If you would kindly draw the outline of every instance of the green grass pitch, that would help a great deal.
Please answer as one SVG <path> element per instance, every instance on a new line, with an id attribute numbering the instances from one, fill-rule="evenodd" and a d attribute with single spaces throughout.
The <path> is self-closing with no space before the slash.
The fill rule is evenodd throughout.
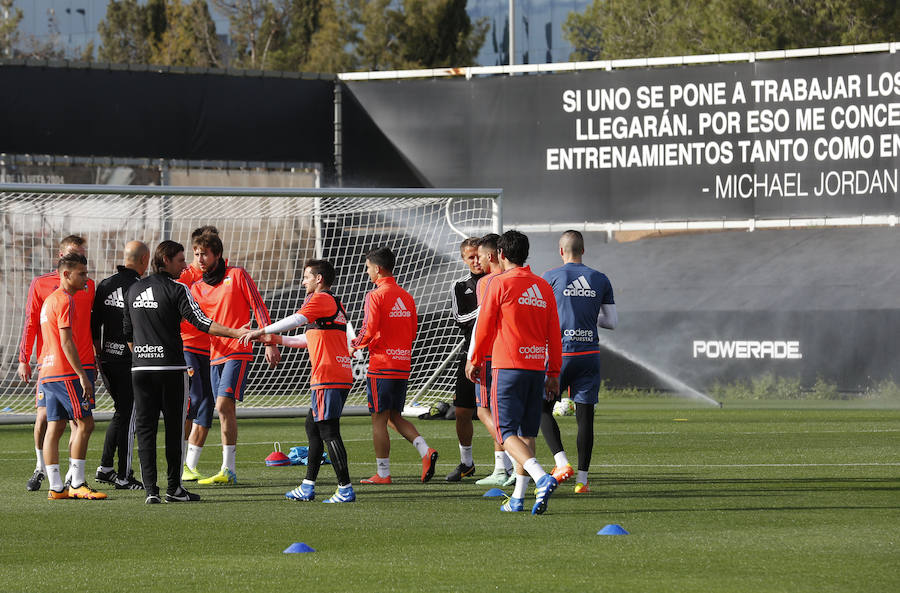
<path id="1" fill-rule="evenodd" d="M 358 503 L 341 505 L 320 504 L 336 487 L 331 466 L 322 467 L 315 503 L 285 501 L 283 494 L 302 480 L 303 468 L 266 468 L 263 461 L 276 440 L 287 446 L 306 443 L 302 419 L 240 419 L 237 487 L 192 487 L 204 497 L 200 503 L 145 506 L 143 493 L 109 490 L 109 501 L 46 501 L 46 490 L 29 494 L 23 487 L 34 466 L 30 426 L 0 426 L 0 591 L 112 591 L 137 590 L 238 592 L 417 591 L 804 592 L 899 591 L 900 580 L 900 411 L 841 402 L 748 403 L 717 409 L 657 400 L 601 402 L 598 409 L 591 495 L 573 495 L 573 480 L 560 486 L 544 516 L 500 513 L 501 499 L 481 497 L 486 489 L 468 481 L 450 485 L 442 479 L 459 461 L 453 422 L 419 421 L 417 427 L 442 456 L 433 482 L 418 484 L 419 460 L 412 446 L 395 437 L 392 453 L 393 486 L 356 486 Z M 351 417 L 342 421 L 354 482 L 375 472 L 368 417 Z M 479 477 L 492 468 L 490 441 L 482 427 L 476 426 L 475 454 Z M 201 462 L 201 469 L 213 474 L 221 458 L 216 424 Z M 106 423 L 99 423 L 87 458 L 93 476 Z M 564 418 L 560 425 L 574 464 L 574 418 Z M 596 532 L 609 523 L 621 524 L 631 535 L 599 536 Z M 316 553 L 282 554 L 292 542 L 306 542 Z M 553 463 L 541 438 L 537 457 L 547 468 Z"/>

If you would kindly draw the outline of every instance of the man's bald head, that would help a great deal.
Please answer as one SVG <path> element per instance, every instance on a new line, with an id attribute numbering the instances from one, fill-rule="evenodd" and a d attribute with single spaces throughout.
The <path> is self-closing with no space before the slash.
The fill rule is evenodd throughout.
<path id="1" fill-rule="evenodd" d="M 562 253 L 566 255 L 579 257 L 583 255 L 584 251 L 584 240 L 582 234 L 576 230 L 567 230 L 561 235 L 559 242 L 559 246 Z"/>
<path id="2" fill-rule="evenodd" d="M 124 250 L 124 263 L 125 267 L 131 268 L 139 273 L 139 275 L 143 275 L 149 265 L 150 251 L 147 245 L 140 241 L 135 240 L 127 243 Z"/>

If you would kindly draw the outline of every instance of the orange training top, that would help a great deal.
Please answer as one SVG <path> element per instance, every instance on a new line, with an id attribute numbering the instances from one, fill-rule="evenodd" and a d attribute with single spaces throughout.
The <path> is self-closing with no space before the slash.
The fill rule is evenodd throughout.
<path id="1" fill-rule="evenodd" d="M 561 336 L 555 299 L 552 289 L 546 281 L 531 272 L 527 265 L 509 270 L 495 277 L 488 287 L 481 305 L 473 339 L 471 362 L 477 366 L 482 365 L 487 355 L 492 354 L 492 369 L 501 368 L 531 370 L 545 370 L 545 363 L 548 377 L 558 376 L 561 366 Z"/>
<path id="2" fill-rule="evenodd" d="M 86 370 L 95 368 L 95 364 L 90 321 L 90 309 L 85 310 L 75 301 L 75 297 L 59 287 L 47 297 L 40 312 L 41 330 L 44 348 L 42 364 L 39 375 L 39 382 L 50 382 L 77 379 L 77 375 L 66 357 L 61 344 L 60 329 L 71 328 L 73 338 L 81 365 Z"/>
<path id="3" fill-rule="evenodd" d="M 189 322 L 182 320 L 180 328 L 182 341 L 184 350 L 197 354 L 208 356 L 210 355 L 210 338 L 209 334 L 198 329 Z M 182 273 L 177 281 L 190 288 L 194 282 L 202 279 L 203 271 L 190 264 Z"/>
<path id="4" fill-rule="evenodd" d="M 309 322 L 305 331 L 312 368 L 311 389 L 351 389 L 353 382 L 351 362 L 348 352 L 346 333 L 347 320 L 344 308 L 332 293 L 325 291 L 313 293 L 307 296 L 297 313 L 304 316 Z"/>
<path id="5" fill-rule="evenodd" d="M 410 374 L 412 346 L 417 330 L 417 315 L 413 297 L 398 285 L 394 277 L 379 278 L 375 283 L 377 287 L 366 294 L 362 327 L 352 345 L 357 348 L 369 347 L 369 364 L 367 377 L 400 379 L 408 379 Z"/>
<path id="6" fill-rule="evenodd" d="M 59 273 L 55 271 L 35 277 L 30 284 L 25 307 L 25 321 L 18 351 L 18 362 L 28 363 L 35 345 L 36 345 L 36 360 L 40 365 L 43 340 L 40 324 L 40 313 L 44 302 L 49 295 L 59 287 Z M 84 309 L 89 317 L 92 308 L 95 291 L 95 285 L 93 279 L 88 279 L 86 290 L 78 291 L 74 298 L 79 310 Z"/>

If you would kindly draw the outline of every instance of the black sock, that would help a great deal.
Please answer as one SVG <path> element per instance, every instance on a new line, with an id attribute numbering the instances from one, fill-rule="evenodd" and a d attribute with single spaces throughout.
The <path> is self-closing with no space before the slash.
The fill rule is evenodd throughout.
<path id="1" fill-rule="evenodd" d="M 553 455 L 564 450 L 558 425 L 555 419 L 552 415 L 552 409 L 554 402 L 549 402 L 544 399 L 541 420 L 541 431 L 550 450 Z"/>
<path id="2" fill-rule="evenodd" d="M 350 484 L 349 469 L 348 459 L 346 450 L 340 434 L 339 418 L 319 422 L 320 431 L 327 447 L 336 475 L 339 485 L 345 485 Z"/>
<path id="3" fill-rule="evenodd" d="M 575 411 L 577 426 L 578 471 L 588 471 L 590 465 L 594 440 L 594 420 L 595 406 L 590 404 L 584 404 L 575 402 Z"/>
<path id="4" fill-rule="evenodd" d="M 308 439 L 308 456 L 306 480 L 315 482 L 317 478 L 321 464 L 324 447 L 323 440 L 319 432 L 319 428 L 316 423 L 311 409 L 307 416 L 305 426 Z"/>

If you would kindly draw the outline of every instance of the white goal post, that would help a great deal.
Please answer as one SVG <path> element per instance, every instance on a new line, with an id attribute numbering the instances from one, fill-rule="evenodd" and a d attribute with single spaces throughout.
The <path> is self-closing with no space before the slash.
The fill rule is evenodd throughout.
<path id="1" fill-rule="evenodd" d="M 197 227 L 212 224 L 219 229 L 229 264 L 246 268 L 256 283 L 274 320 L 296 312 L 305 294 L 301 282 L 304 261 L 313 257 L 331 260 L 338 271 L 334 291 L 346 307 L 352 323 L 358 327 L 362 320 L 364 295 L 371 287 L 364 270 L 364 254 L 371 248 L 388 245 L 397 255 L 396 278 L 416 299 L 420 328 L 414 347 L 408 401 L 426 405 L 453 396 L 455 362 L 462 336 L 449 314 L 451 286 L 469 272 L 458 254 L 461 239 L 502 229 L 502 191 L 497 189 L 307 189 L 207 188 L 190 187 L 0 184 L 0 230 L 3 246 L 0 261 L 2 312 L 0 319 L 0 414 L 33 414 L 35 385 L 20 382 L 16 374 L 26 295 L 32 278 L 54 268 L 60 239 L 73 233 L 86 238 L 90 277 L 97 282 L 115 272 L 127 240 L 142 240 L 152 247 L 165 238 L 184 243 L 190 260 L 190 233 Z M 309 405 L 309 365 L 306 351 L 283 348 L 283 361 L 274 369 L 268 369 L 258 348 L 242 407 L 261 411 L 300 408 Z M 347 405 L 365 405 L 365 361 L 354 363 L 355 384 Z M 98 381 L 97 410 L 112 410 L 112 402 Z"/>

